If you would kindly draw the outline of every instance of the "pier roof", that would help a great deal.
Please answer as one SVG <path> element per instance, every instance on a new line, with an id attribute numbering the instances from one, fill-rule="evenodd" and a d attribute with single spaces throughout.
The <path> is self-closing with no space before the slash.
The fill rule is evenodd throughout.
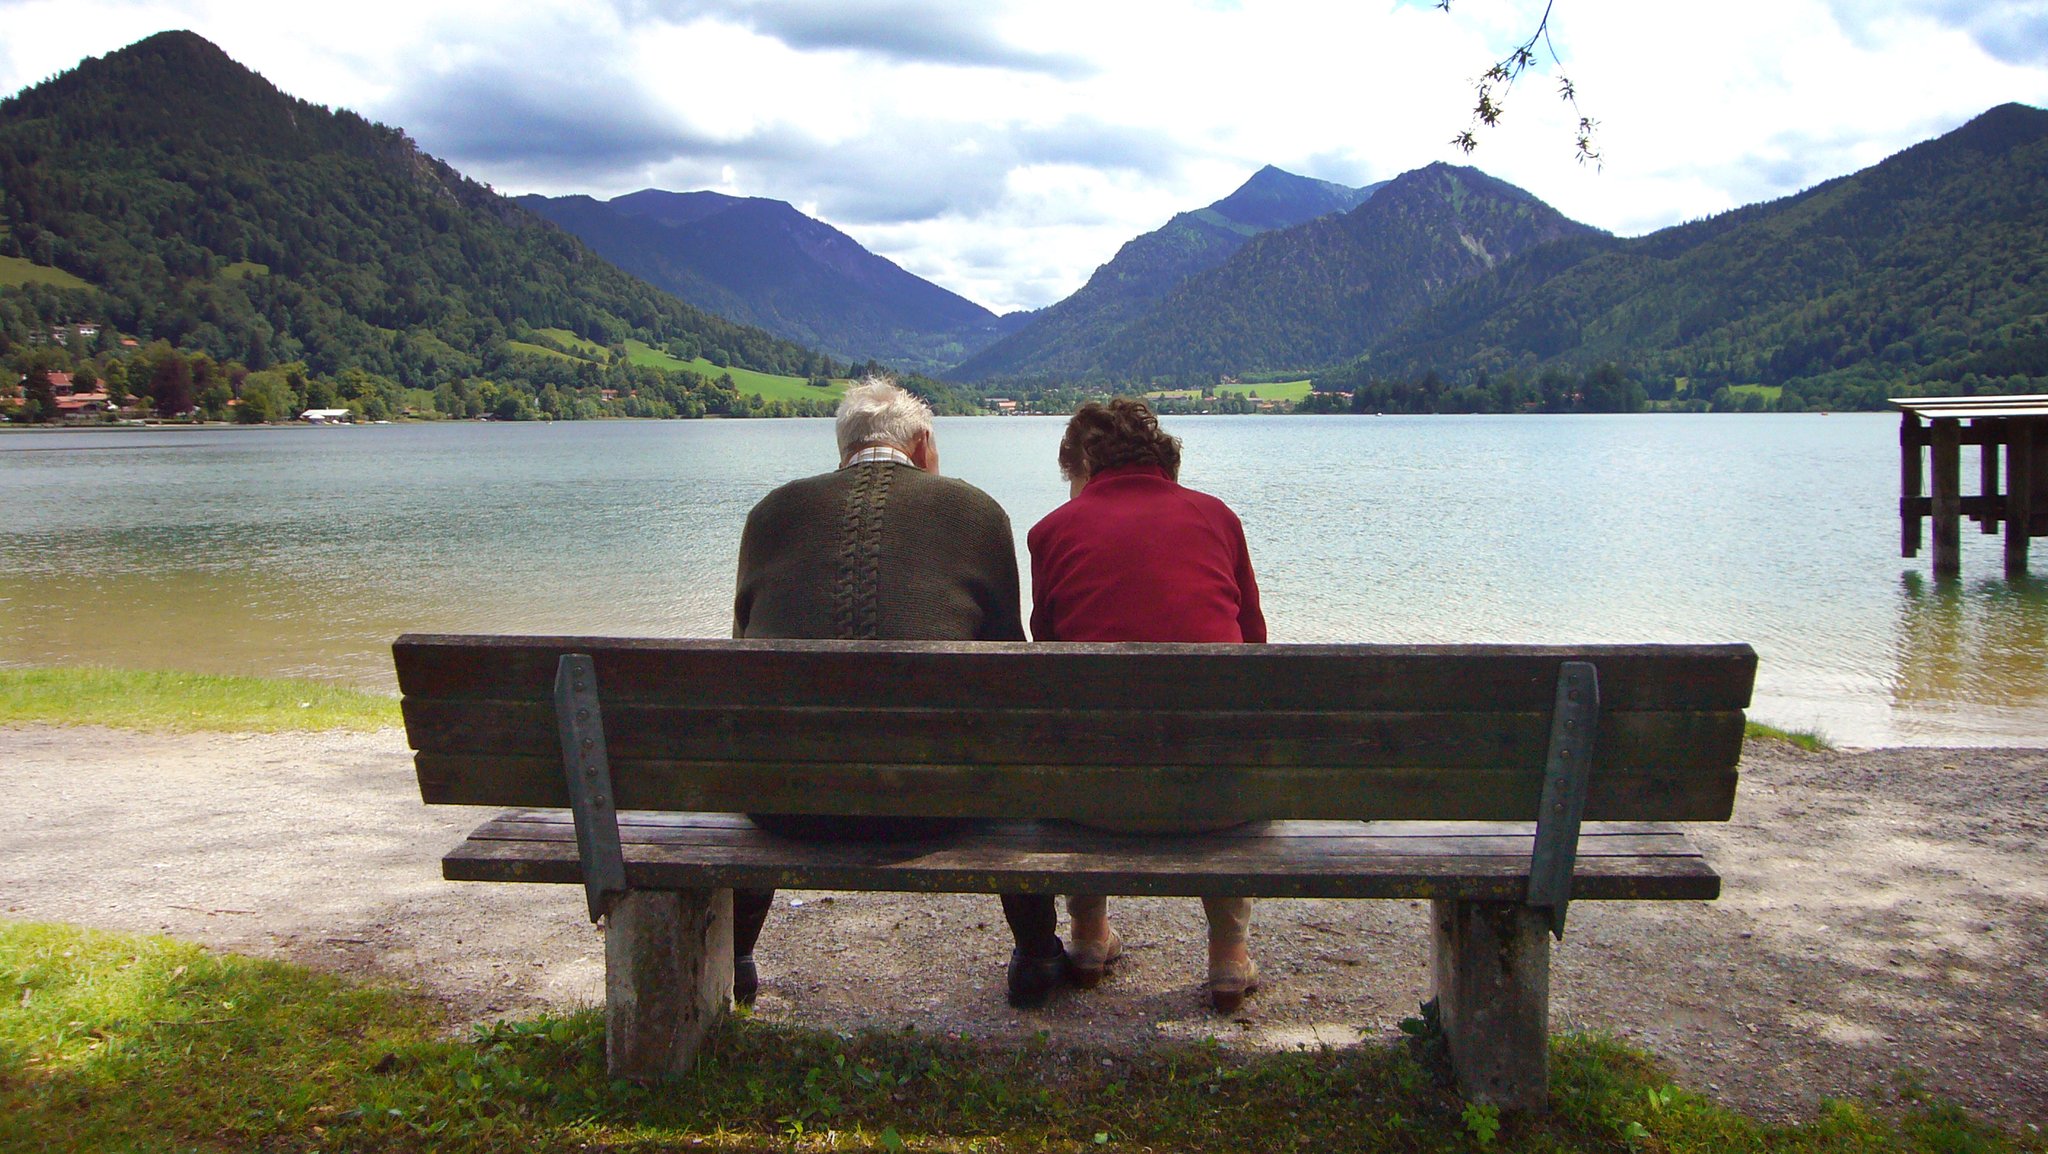
<path id="1" fill-rule="evenodd" d="M 1929 397 L 1891 398 L 1889 403 L 1903 410 L 1914 413 L 1924 418 L 1971 418 L 2048 416 L 2048 394 L 2005 396 Z"/>

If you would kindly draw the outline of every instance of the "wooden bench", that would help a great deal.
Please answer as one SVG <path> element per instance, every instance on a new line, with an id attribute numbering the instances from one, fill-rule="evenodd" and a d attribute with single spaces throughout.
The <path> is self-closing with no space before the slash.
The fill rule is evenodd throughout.
<path id="1" fill-rule="evenodd" d="M 1539 1110 L 1547 1102 L 1548 935 L 1562 933 L 1569 900 L 1712 900 L 1721 880 L 1682 833 L 1662 823 L 1729 819 L 1756 657 L 1748 645 L 1586 647 L 779 642 L 407 635 L 394 644 L 404 715 L 425 802 L 515 807 L 484 824 L 442 861 L 447 879 L 584 884 L 592 919 L 606 922 L 608 1064 L 617 1076 L 647 1078 L 682 1072 L 730 1002 L 730 888 L 1431 899 L 1435 993 L 1461 1092 L 1478 1101 Z M 807 843 L 765 835 L 737 814 L 748 812 L 961 816 L 996 819 L 978 832 L 939 843 Z M 1118 837 L 1054 818 L 1253 822 L 1219 835 Z"/>

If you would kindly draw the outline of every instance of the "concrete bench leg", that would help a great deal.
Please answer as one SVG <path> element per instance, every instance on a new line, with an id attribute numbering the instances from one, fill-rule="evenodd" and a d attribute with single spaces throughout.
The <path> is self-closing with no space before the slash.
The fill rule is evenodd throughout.
<path id="1" fill-rule="evenodd" d="M 703 1040 L 728 1011 L 733 978 L 732 947 L 732 892 L 728 889 L 698 889 L 678 891 L 631 891 L 618 899 L 606 917 L 606 1028 L 608 1070 L 612 1076 L 644 1081 L 679 1075 L 689 1069 Z"/>
<path id="2" fill-rule="evenodd" d="M 1433 903 L 1433 967 L 1439 1010 L 1459 1093 L 1468 1100 L 1509 1109 L 1544 1111 L 1548 1106 L 1548 991 L 1550 944 L 1547 920 L 1541 912 L 1515 902 L 1480 902 L 1437 899 Z"/>

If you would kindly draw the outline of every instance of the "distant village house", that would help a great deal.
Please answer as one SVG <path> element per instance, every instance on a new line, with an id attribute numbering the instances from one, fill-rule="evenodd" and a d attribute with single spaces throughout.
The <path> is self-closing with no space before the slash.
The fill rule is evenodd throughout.
<path id="1" fill-rule="evenodd" d="M 68 344 L 74 339 L 90 342 L 98 337 L 100 329 L 97 323 L 91 322 L 53 325 L 47 332 L 47 343 L 62 345 Z M 42 341 L 41 337 L 31 337 L 35 341 Z"/>
<path id="2" fill-rule="evenodd" d="M 55 400 L 59 417 L 81 417 L 111 411 L 115 408 L 103 386 L 95 385 L 90 388 L 80 388 L 75 383 L 73 374 L 66 372 L 51 372 L 47 374 Z M 26 376 L 22 376 L 14 392 L 13 398 L 18 404 L 26 401 Z"/>

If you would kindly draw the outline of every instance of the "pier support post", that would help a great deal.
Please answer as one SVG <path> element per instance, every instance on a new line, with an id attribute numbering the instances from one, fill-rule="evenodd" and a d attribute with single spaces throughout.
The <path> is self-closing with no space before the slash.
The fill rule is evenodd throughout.
<path id="1" fill-rule="evenodd" d="M 1971 422 L 1972 433 L 1979 436 L 1980 481 L 1979 490 L 1982 497 L 1983 512 L 1979 520 L 1980 534 L 1989 535 L 1997 533 L 2000 519 L 1996 498 L 2000 473 L 1999 460 L 2003 434 L 2009 426 L 2007 421 L 1978 419 Z"/>
<path id="2" fill-rule="evenodd" d="M 1937 418 L 1932 421 L 1930 431 L 1930 450 L 1932 479 L 1933 569 L 1936 578 L 1954 578 L 1960 575 L 1960 424 L 1956 418 Z"/>
<path id="3" fill-rule="evenodd" d="M 2025 419 L 2007 420 L 2004 572 L 2008 579 L 2023 577 L 2028 573 L 2028 553 L 2033 515 L 2033 495 L 2036 484 L 2036 435 L 2038 422 Z"/>
<path id="4" fill-rule="evenodd" d="M 1921 546 L 1922 536 L 1921 515 L 1911 507 L 1923 494 L 1922 447 L 1924 443 L 1921 417 L 1909 410 L 1902 413 L 1900 432 L 1900 475 L 1901 557 L 1916 558 Z"/>

